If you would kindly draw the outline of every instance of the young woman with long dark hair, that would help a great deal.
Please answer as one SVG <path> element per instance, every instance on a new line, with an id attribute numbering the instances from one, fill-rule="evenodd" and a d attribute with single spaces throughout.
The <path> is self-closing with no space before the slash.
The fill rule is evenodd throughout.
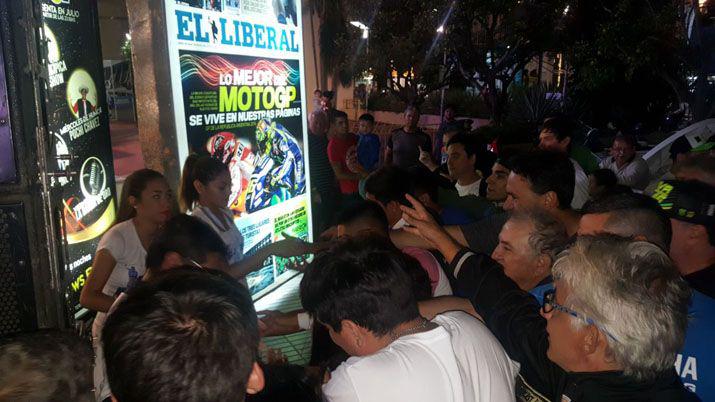
<path id="1" fill-rule="evenodd" d="M 204 221 L 217 232 L 229 249 L 230 274 L 235 277 L 241 279 L 251 272 L 261 267 L 262 262 L 272 255 L 283 257 L 299 256 L 310 252 L 308 244 L 299 239 L 283 235 L 285 239 L 270 244 L 262 248 L 252 256 L 244 259 L 244 240 L 233 220 L 235 214 L 227 207 L 231 191 L 231 177 L 228 167 L 219 160 L 208 156 L 199 156 L 194 154 L 189 156 L 185 162 L 182 174 L 180 193 L 180 203 L 181 209 Z"/>

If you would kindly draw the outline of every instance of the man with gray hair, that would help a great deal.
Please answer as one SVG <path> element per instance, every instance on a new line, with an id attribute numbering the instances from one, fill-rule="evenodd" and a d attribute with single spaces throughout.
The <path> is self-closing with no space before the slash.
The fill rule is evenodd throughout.
<path id="1" fill-rule="evenodd" d="M 503 267 L 504 273 L 516 283 L 520 289 L 528 291 L 551 282 L 551 268 L 557 254 L 567 245 L 568 239 L 564 225 L 545 213 L 538 211 L 523 211 L 514 213 L 504 225 L 499 235 L 499 242 L 491 257 Z"/>
<path id="2" fill-rule="evenodd" d="M 443 230 L 416 200 L 410 199 L 415 208 L 403 208 L 410 230 L 431 242 L 445 257 L 450 264 L 449 275 L 453 275 L 459 294 L 468 294 L 474 308 L 504 347 L 511 358 L 521 364 L 521 374 L 534 393 L 548 400 L 575 401 L 696 401 L 697 397 L 685 389 L 673 366 L 676 354 L 682 346 L 685 336 L 690 290 L 662 249 L 650 243 L 606 235 L 579 237 L 574 245 L 557 260 L 552 269 L 555 289 L 545 294 L 543 308 L 526 292 L 522 290 L 495 264 L 485 264 L 486 255 L 476 254 L 460 245 Z"/>
<path id="3" fill-rule="evenodd" d="M 671 237 L 672 231 L 670 218 L 661 208 L 657 201 L 644 195 L 634 193 L 613 195 L 586 206 L 579 228 L 579 235 L 609 233 L 654 243 L 664 250 L 671 250 Z M 689 321 L 684 345 L 675 359 L 675 367 L 685 386 L 704 400 L 711 400 L 715 394 L 715 382 L 709 373 L 713 372 L 715 356 L 710 343 L 715 333 L 715 300 L 697 291 L 695 286 L 688 313 Z M 705 248 L 692 245 L 679 245 L 677 241 L 675 257 L 682 255 L 695 256 Z M 683 207 L 682 203 L 674 201 L 673 196 L 669 199 L 662 186 L 658 193 L 666 204 L 679 210 Z M 693 191 L 702 195 L 708 194 L 703 185 Z M 679 240 L 683 236 L 675 236 Z M 687 274 L 684 279 L 689 280 Z"/>

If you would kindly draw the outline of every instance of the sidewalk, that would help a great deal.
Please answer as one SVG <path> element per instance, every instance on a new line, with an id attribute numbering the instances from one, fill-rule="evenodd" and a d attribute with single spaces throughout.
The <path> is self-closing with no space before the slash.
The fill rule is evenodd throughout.
<path id="1" fill-rule="evenodd" d="M 126 177 L 134 171 L 145 167 L 138 135 L 137 123 L 131 122 L 114 121 L 110 123 L 110 132 L 114 162 L 115 177 L 117 182 L 123 182 Z"/>

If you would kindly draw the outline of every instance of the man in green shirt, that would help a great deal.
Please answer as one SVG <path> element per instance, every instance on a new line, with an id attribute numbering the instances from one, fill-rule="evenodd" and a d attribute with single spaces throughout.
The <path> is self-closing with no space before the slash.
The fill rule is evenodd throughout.
<path id="1" fill-rule="evenodd" d="M 539 148 L 568 154 L 570 158 L 576 161 L 581 167 L 587 175 L 600 168 L 599 167 L 598 160 L 594 154 L 588 149 L 580 145 L 573 143 L 573 133 L 575 129 L 575 125 L 572 120 L 564 116 L 555 116 L 544 120 L 539 136 Z"/>

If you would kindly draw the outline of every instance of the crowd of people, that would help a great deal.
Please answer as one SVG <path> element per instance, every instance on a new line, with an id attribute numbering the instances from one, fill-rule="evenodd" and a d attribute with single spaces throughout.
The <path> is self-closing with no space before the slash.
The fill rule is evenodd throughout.
<path id="1" fill-rule="evenodd" d="M 358 134 L 350 133 L 347 115 L 331 106 L 330 94 L 316 93 L 316 110 L 309 117 L 308 142 L 315 242 L 286 237 L 245 258 L 242 238 L 227 207 L 232 178 L 223 162 L 206 156 L 191 155 L 185 163 L 177 198 L 162 174 L 146 168 L 131 174 L 124 184 L 116 223 L 101 239 L 80 303 L 97 313 L 92 330 L 94 353 L 94 379 L 80 364 L 91 359 L 88 347 L 65 333 L 40 333 L 7 339 L 0 346 L 0 400 L 193 401 L 676 401 L 715 400 L 715 349 L 708 344 L 715 335 L 715 156 L 707 149 L 672 148 L 674 165 L 665 181 L 655 180 L 636 151 L 637 143 L 626 134 L 615 137 L 609 156 L 601 161 L 576 143 L 572 123 L 562 115 L 544 121 L 534 150 L 492 149 L 456 119 L 451 105 L 434 139 L 419 128 L 419 108 L 410 105 L 404 112 L 404 124 L 383 141 L 374 132 L 375 118 L 367 113 L 358 119 Z M 271 255 L 313 259 L 295 266 L 304 272 L 300 285 L 301 310 L 255 312 L 244 278 Z M 261 359 L 261 338 L 312 331 L 312 356 L 307 366 L 297 366 L 278 359 Z M 56 364 L 37 362 L 46 353 Z M 33 375 L 17 375 L 19 367 Z"/>

